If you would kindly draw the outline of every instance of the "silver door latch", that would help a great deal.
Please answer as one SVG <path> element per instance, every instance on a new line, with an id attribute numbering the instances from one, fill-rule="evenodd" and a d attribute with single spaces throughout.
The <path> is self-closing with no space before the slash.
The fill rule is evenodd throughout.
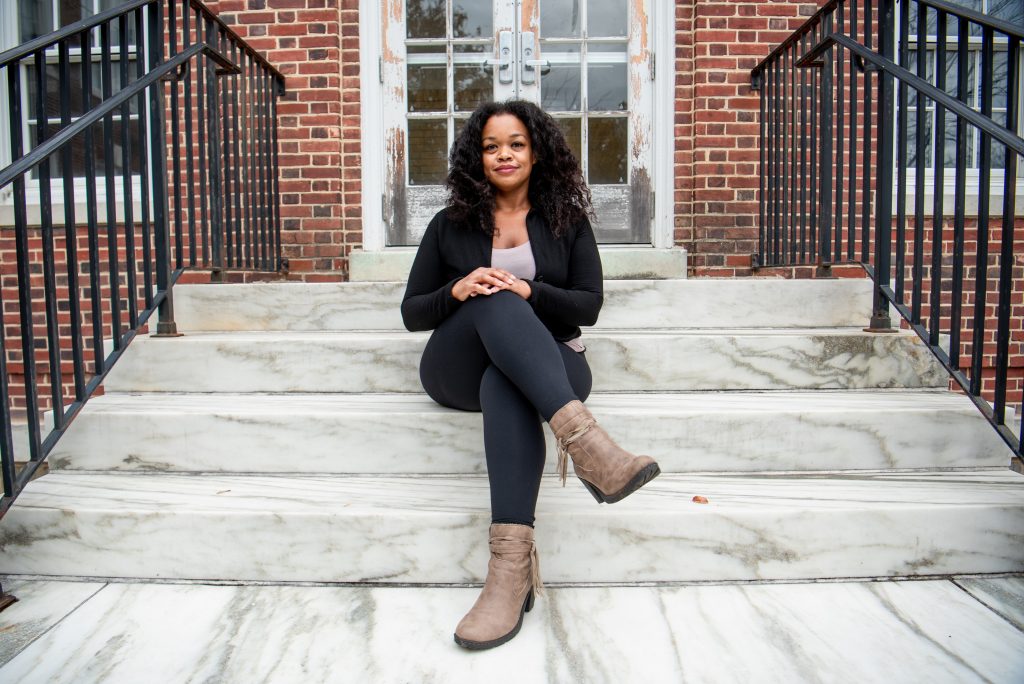
<path id="1" fill-rule="evenodd" d="M 532 32 L 521 32 L 521 63 L 522 67 L 521 76 L 521 83 L 526 85 L 533 84 L 536 80 L 537 69 L 539 68 L 541 74 L 546 74 L 550 69 L 550 63 L 546 60 L 541 60 L 535 59 L 536 53 L 536 45 L 535 34 Z"/>
<path id="2" fill-rule="evenodd" d="M 508 84 L 513 82 L 512 60 L 513 54 L 513 35 L 511 31 L 501 31 L 499 34 L 498 59 L 487 59 L 486 64 L 492 66 L 497 66 L 499 82 L 503 84 Z"/>

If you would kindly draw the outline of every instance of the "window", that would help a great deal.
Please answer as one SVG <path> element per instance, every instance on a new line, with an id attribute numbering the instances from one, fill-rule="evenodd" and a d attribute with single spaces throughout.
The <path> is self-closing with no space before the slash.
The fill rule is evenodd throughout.
<path id="1" fill-rule="evenodd" d="M 917 35 L 919 25 L 918 2 L 909 2 L 909 58 L 906 67 L 917 74 L 920 51 L 924 51 L 925 69 L 921 76 L 934 85 L 938 85 L 936 70 L 939 28 L 937 12 L 929 7 L 926 16 L 926 34 L 922 39 Z M 1005 126 L 1008 106 L 1008 40 L 995 32 L 993 43 L 993 86 L 992 119 Z M 982 74 L 982 28 L 976 24 L 967 21 L 968 41 L 967 80 L 967 105 L 981 112 Z M 1018 26 L 1024 26 L 1024 4 L 1019 0 L 957 0 L 957 4 Z M 941 70 L 945 77 L 945 93 L 958 98 L 958 51 L 960 27 L 956 17 L 947 16 L 945 42 L 945 62 Z M 944 118 L 942 166 L 949 171 L 944 174 L 944 184 L 949 191 L 955 182 L 957 117 L 947 112 Z M 969 191 L 977 196 L 981 149 L 981 133 L 975 127 L 968 126 L 966 167 Z M 935 103 L 927 98 L 921 98 L 925 108 L 925 168 L 929 178 L 935 171 L 937 147 L 935 143 Z M 914 89 L 908 88 L 908 129 L 906 163 L 912 176 L 918 164 L 916 142 L 918 98 Z M 993 141 L 991 146 L 992 192 L 1001 195 L 1006 151 L 1003 145 Z M 1024 83 L 1024 62 L 1018 68 L 1018 78 Z M 1018 179 L 1022 176 L 1024 162 L 1018 166 Z M 1018 86 L 1018 98 L 1024 97 L 1024 88 Z M 1024 124 L 1018 121 L 1018 133 L 1024 132 Z M 1017 102 L 1017 112 L 1023 112 L 1022 102 Z"/>
<path id="2" fill-rule="evenodd" d="M 110 83 L 105 85 L 102 64 L 101 29 L 92 30 L 88 56 L 90 85 L 86 93 L 83 63 L 85 56 L 80 40 L 74 39 L 70 46 L 69 82 L 71 122 L 77 120 L 85 110 L 103 101 L 105 88 L 115 94 L 122 86 L 136 78 L 140 54 L 133 16 L 129 16 L 126 33 L 127 49 L 123 55 L 117 21 L 110 27 Z M 38 0 L 32 3 L 9 0 L 4 3 L 0 17 L 5 24 L 3 48 L 13 47 L 122 4 L 121 0 Z M 43 105 L 48 135 L 52 136 L 61 123 L 59 50 L 54 46 L 46 51 L 44 65 L 37 65 L 31 57 L 23 60 L 20 68 L 22 111 L 26 113 L 21 132 L 26 152 L 38 144 L 41 132 L 38 120 L 40 73 L 42 68 Z M 122 127 L 127 126 L 127 139 L 131 150 L 129 171 L 137 176 L 141 167 L 139 151 L 144 146 L 137 123 L 139 116 L 138 102 L 133 98 L 130 104 L 128 121 L 123 121 L 119 111 L 113 114 L 113 149 L 112 162 L 115 175 L 122 173 Z M 101 198 L 106 157 L 101 135 L 102 125 L 97 125 L 92 150 L 86 150 L 84 137 L 78 136 L 72 144 L 72 174 L 77 184 L 84 183 L 86 157 L 91 156 L 96 165 L 98 194 Z M 63 175 L 62 160 L 59 154 L 50 160 L 50 173 L 55 185 L 60 185 Z M 7 112 L 9 94 L 5 84 L 0 97 Z M 9 144 L 4 144 L 3 165 L 11 162 Z M 9 185 L 0 199 L 10 200 L 11 189 Z M 30 196 L 38 192 L 38 185 L 29 183 Z M 4 116 L 0 126 L 10 126 L 8 117 Z M 37 168 L 32 174 L 33 179 L 39 177 Z M 9 130 L 4 130 L 4 137 L 9 140 Z M 123 82 L 123 70 L 128 76 Z M 76 197 L 85 196 L 76 191 Z"/>

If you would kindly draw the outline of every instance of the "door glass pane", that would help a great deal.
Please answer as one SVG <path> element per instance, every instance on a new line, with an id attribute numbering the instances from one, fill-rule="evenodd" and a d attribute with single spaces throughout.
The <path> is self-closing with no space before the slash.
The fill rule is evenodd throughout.
<path id="1" fill-rule="evenodd" d="M 453 97 L 456 111 L 473 111 L 479 104 L 493 100 L 493 80 L 491 68 L 484 64 L 493 51 L 490 45 L 455 45 L 454 50 L 454 70 Z"/>
<path id="2" fill-rule="evenodd" d="M 623 184 L 627 182 L 627 143 L 628 121 L 624 116 L 614 118 L 589 118 L 588 143 L 589 169 L 588 180 L 590 184 Z"/>
<path id="3" fill-rule="evenodd" d="M 565 38 L 580 37 L 580 31 L 582 23 L 581 6 L 586 0 L 542 0 L 540 17 L 541 23 L 541 34 L 546 38 Z"/>
<path id="4" fill-rule="evenodd" d="M 407 38 L 446 38 L 445 16 L 446 12 L 446 0 L 407 0 L 406 4 L 407 12 L 406 18 Z"/>
<path id="5" fill-rule="evenodd" d="M 593 111 L 626 111 L 628 107 L 627 72 L 627 47 L 625 43 L 613 44 L 588 44 L 588 110 Z"/>
<path id="6" fill-rule="evenodd" d="M 578 111 L 581 106 L 581 82 L 580 49 L 578 44 L 570 44 L 546 43 L 543 48 L 542 57 L 551 64 L 550 71 L 541 77 L 541 107 L 549 111 Z"/>
<path id="7" fill-rule="evenodd" d="M 627 36 L 627 15 L 629 3 L 625 0 L 589 0 L 588 11 L 588 37 L 602 37 Z"/>
<path id="8" fill-rule="evenodd" d="M 580 118 L 556 118 L 555 120 L 561 129 L 570 147 L 578 162 L 582 163 L 582 131 Z"/>
<path id="9" fill-rule="evenodd" d="M 446 74 L 447 58 L 443 46 L 429 46 L 425 47 L 409 46 L 407 52 L 408 111 L 413 112 L 436 111 L 447 111 L 447 83 Z"/>
<path id="10" fill-rule="evenodd" d="M 493 34 L 492 5 L 490 0 L 456 0 L 453 4 L 453 16 L 452 21 L 453 33 L 454 37 L 488 37 Z"/>
<path id="11" fill-rule="evenodd" d="M 409 133 L 409 181 L 410 185 L 439 184 L 444 182 L 447 170 L 447 122 L 443 120 L 412 120 L 408 121 Z"/>

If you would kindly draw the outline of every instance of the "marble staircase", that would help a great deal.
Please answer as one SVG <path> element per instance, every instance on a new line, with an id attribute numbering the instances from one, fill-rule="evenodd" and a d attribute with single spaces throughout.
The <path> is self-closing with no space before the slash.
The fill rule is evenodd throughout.
<path id="1" fill-rule="evenodd" d="M 595 375 L 595 393 L 588 402 L 604 425 L 626 445 L 659 458 L 664 473 L 640 493 L 615 506 L 598 505 L 574 478 L 563 490 L 552 473 L 544 479 L 538 513 L 538 542 L 547 582 L 622 584 L 931 576 L 1013 572 L 1024 570 L 1024 479 L 1008 469 L 1009 453 L 966 398 L 948 391 L 944 372 L 912 334 L 873 335 L 862 331 L 871 302 L 867 281 L 747 280 L 609 281 L 600 325 L 584 334 Z M 173 580 L 447 585 L 480 582 L 486 566 L 487 489 L 478 415 L 438 408 L 420 392 L 415 366 L 426 336 L 402 331 L 397 308 L 403 287 L 396 283 L 185 285 L 175 289 L 181 339 L 138 339 L 108 378 L 105 395 L 92 400 L 50 457 L 51 473 L 32 483 L 0 525 L 0 574 Z"/>

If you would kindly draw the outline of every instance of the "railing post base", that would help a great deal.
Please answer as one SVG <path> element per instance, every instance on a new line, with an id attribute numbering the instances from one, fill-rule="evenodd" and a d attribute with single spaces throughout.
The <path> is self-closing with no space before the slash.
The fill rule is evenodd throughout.
<path id="1" fill-rule="evenodd" d="M 816 279 L 838 279 L 833 273 L 831 263 L 818 262 L 814 277 Z"/>
<path id="2" fill-rule="evenodd" d="M 892 325 L 890 316 L 887 313 L 883 314 L 876 314 L 870 318 L 869 327 L 863 329 L 864 332 L 875 333 L 894 333 L 899 332 Z"/>
<path id="3" fill-rule="evenodd" d="M 173 322 L 157 322 L 156 331 L 149 337 L 158 338 L 170 338 L 183 336 L 183 334 L 177 331 L 176 323 L 172 321 Z"/>
<path id="4" fill-rule="evenodd" d="M 1020 474 L 1024 474 L 1024 461 L 1019 456 L 1011 457 L 1010 464 L 1010 469 Z"/>
<path id="5" fill-rule="evenodd" d="M 19 600 L 13 595 L 4 591 L 1 583 L 0 586 L 0 613 L 14 603 Z"/>

